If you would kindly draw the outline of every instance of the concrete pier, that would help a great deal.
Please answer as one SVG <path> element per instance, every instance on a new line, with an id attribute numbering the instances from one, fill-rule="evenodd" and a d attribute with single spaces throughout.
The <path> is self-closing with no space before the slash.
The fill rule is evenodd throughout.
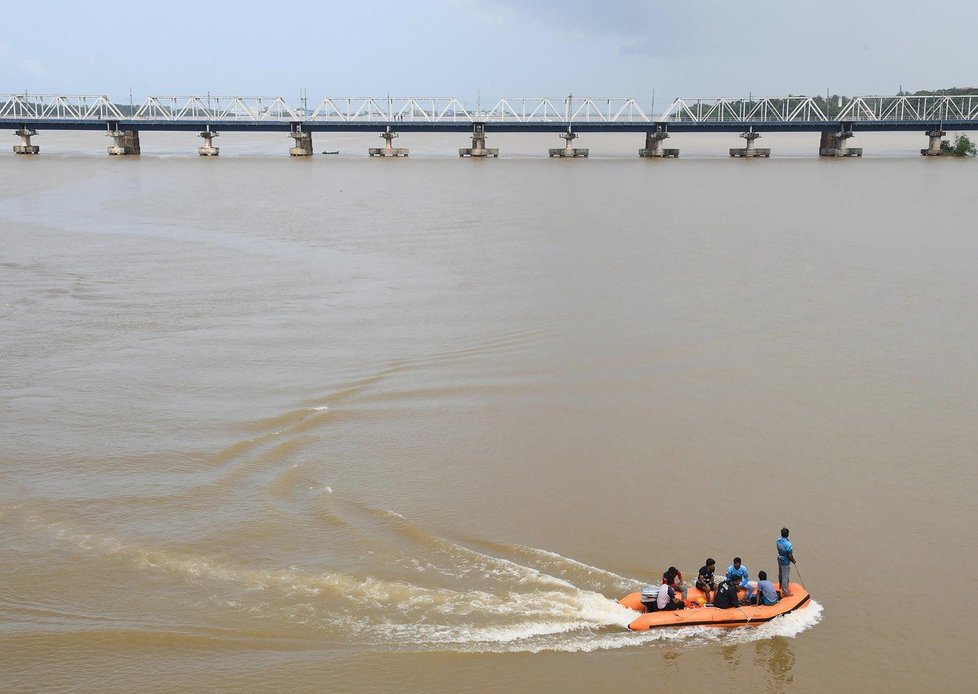
<path id="1" fill-rule="evenodd" d="M 459 148 L 459 156 L 477 158 L 498 157 L 499 148 L 485 148 L 485 123 L 476 123 L 473 125 L 472 142 L 472 148 Z"/>
<path id="2" fill-rule="evenodd" d="M 311 133 L 302 130 L 302 124 L 299 122 L 292 122 L 289 136 L 295 140 L 295 146 L 289 149 L 290 156 L 302 157 L 313 155 L 313 149 Z"/>
<path id="3" fill-rule="evenodd" d="M 574 133 L 569 129 L 566 133 L 560 134 L 560 137 L 565 140 L 565 146 L 562 148 L 550 148 L 548 151 L 550 157 L 569 158 L 587 158 L 589 155 L 589 148 L 575 148 L 571 147 L 572 141 L 578 137 L 578 134 Z"/>
<path id="4" fill-rule="evenodd" d="M 942 139 L 947 133 L 941 129 L 925 132 L 929 139 L 929 144 L 928 148 L 920 150 L 922 156 L 940 156 L 943 154 L 941 147 Z"/>
<path id="5" fill-rule="evenodd" d="M 679 156 L 679 149 L 676 148 L 668 149 L 662 147 L 662 142 L 670 136 L 665 125 L 657 124 L 655 132 L 646 132 L 646 140 L 645 147 L 639 150 L 639 156 L 645 158 L 658 158 L 673 157 L 675 158 Z"/>
<path id="6" fill-rule="evenodd" d="M 198 133 L 198 136 L 204 139 L 204 145 L 198 148 L 198 154 L 201 156 L 218 156 L 219 152 L 219 148 L 213 146 L 213 138 L 218 137 L 220 134 L 209 129 Z"/>
<path id="7" fill-rule="evenodd" d="M 21 138 L 21 145 L 13 145 L 13 153 L 27 155 L 35 155 L 39 153 L 39 146 L 31 144 L 31 137 L 37 134 L 35 130 L 27 127 L 21 127 L 13 133 Z"/>
<path id="8" fill-rule="evenodd" d="M 740 137 L 745 138 L 747 142 L 747 148 L 729 148 L 729 155 L 732 157 L 755 158 L 769 158 L 771 152 L 770 148 L 759 148 L 755 147 L 754 142 L 762 136 L 751 126 L 747 131 L 740 134 Z"/>
<path id="9" fill-rule="evenodd" d="M 398 133 L 392 131 L 390 126 L 387 126 L 385 131 L 379 135 L 385 140 L 385 147 L 368 148 L 368 152 L 369 156 L 392 157 L 405 157 L 409 156 L 409 148 L 396 148 L 391 145 L 394 138 L 398 137 Z"/>
<path id="10" fill-rule="evenodd" d="M 109 121 L 106 135 L 113 138 L 113 144 L 106 149 L 109 155 L 119 156 L 140 155 L 140 147 L 139 132 L 135 130 L 118 130 L 118 121 Z"/>
<path id="11" fill-rule="evenodd" d="M 862 148 L 846 147 L 846 140 L 854 135 L 851 129 L 844 128 L 839 131 L 822 131 L 819 152 L 819 156 L 824 157 L 862 157 Z"/>

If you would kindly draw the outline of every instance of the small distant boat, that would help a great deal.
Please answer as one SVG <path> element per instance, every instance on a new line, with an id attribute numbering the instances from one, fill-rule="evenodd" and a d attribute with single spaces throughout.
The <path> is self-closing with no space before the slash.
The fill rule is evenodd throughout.
<path id="1" fill-rule="evenodd" d="M 807 606 L 810 602 L 810 595 L 802 585 L 797 583 L 790 583 L 791 596 L 782 598 L 774 606 L 744 606 L 737 608 L 721 609 L 710 606 L 698 606 L 695 599 L 704 597 L 699 590 L 692 588 L 687 592 L 693 606 L 682 610 L 648 613 L 641 602 L 641 593 L 637 592 L 628 595 L 617 602 L 622 605 L 642 614 L 628 625 L 630 630 L 641 631 L 662 627 L 705 626 L 727 627 L 748 626 L 756 626 L 793 611 Z"/>
<path id="2" fill-rule="evenodd" d="M 322 154 L 329 155 L 335 155 L 339 154 L 339 153 L 338 149 L 337 151 L 323 151 Z"/>

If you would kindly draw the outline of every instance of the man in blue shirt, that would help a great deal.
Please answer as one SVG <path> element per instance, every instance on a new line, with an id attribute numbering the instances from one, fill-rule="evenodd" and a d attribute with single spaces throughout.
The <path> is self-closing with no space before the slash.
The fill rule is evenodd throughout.
<path id="1" fill-rule="evenodd" d="M 767 579 L 767 573 L 761 570 L 758 575 L 756 603 L 770 606 L 776 604 L 779 600 L 778 595 L 773 583 Z"/>
<path id="2" fill-rule="evenodd" d="M 740 581 L 740 586 L 745 588 L 746 592 L 745 599 L 749 601 L 753 598 L 754 593 L 749 583 L 749 573 L 745 566 L 742 565 L 740 557 L 734 557 L 732 565 L 727 568 L 726 577 L 728 581 L 735 577 L 739 577 Z"/>
<path id="3" fill-rule="evenodd" d="M 788 528 L 781 528 L 781 537 L 777 539 L 777 544 L 779 575 L 779 582 L 781 589 L 782 596 L 787 597 L 792 596 L 789 589 L 790 573 L 791 564 L 796 562 L 793 553 L 793 545 L 788 539 L 789 532 Z"/>

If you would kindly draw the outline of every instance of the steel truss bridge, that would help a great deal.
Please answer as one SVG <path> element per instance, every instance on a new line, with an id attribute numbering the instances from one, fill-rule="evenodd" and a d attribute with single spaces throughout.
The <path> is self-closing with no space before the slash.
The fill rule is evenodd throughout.
<path id="1" fill-rule="evenodd" d="M 657 130 L 693 132 L 777 131 L 822 131 L 838 129 L 869 131 L 971 130 L 978 129 L 978 96 L 863 96 L 826 99 L 802 96 L 730 98 L 677 98 L 660 115 L 629 97 L 507 97 L 484 109 L 450 97 L 326 97 L 310 109 L 305 99 L 299 107 L 280 97 L 208 96 L 152 96 L 138 104 L 123 104 L 103 95 L 58 95 L 0 94 L 0 126 L 35 129 L 76 130 L 114 129 L 119 130 L 308 131 L 373 131 L 380 130 L 445 132 L 470 130 L 478 123 L 495 132 L 646 132 Z"/>

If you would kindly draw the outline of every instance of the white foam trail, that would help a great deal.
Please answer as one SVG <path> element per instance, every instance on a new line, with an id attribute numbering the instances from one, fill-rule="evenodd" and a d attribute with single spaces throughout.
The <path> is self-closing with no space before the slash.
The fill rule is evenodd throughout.
<path id="1" fill-rule="evenodd" d="M 641 579 L 628 578 L 617 574 L 553 552 L 523 545 L 514 545 L 516 549 L 531 555 L 534 555 L 557 564 L 565 564 L 573 568 L 606 578 L 616 583 L 618 588 L 623 591 L 633 591 L 636 585 L 643 585 L 648 582 Z"/>
<path id="2" fill-rule="evenodd" d="M 792 638 L 820 622 L 823 607 L 813 599 L 806 607 L 756 627 L 747 626 L 730 629 L 700 626 L 649 630 L 642 632 L 627 632 L 595 633 L 587 630 L 565 635 L 561 638 L 538 638 L 546 634 L 527 629 L 523 639 L 509 638 L 509 630 L 504 630 L 501 635 L 507 637 L 498 640 L 480 641 L 459 644 L 458 650 L 465 652 L 588 652 L 642 646 L 658 643 L 671 643 L 691 647 L 699 647 L 714 643 L 737 645 L 755 642 L 776 637 Z M 636 613 L 628 611 L 633 618 Z"/>
<path id="3" fill-rule="evenodd" d="M 626 629 L 638 614 L 596 591 L 586 590 L 516 563 L 476 552 L 435 537 L 453 559 L 482 564 L 480 570 L 499 570 L 502 576 L 499 590 L 471 590 L 424 586 L 326 570 L 316 571 L 294 566 L 266 569 L 241 567 L 209 557 L 145 548 L 108 536 L 82 532 L 63 522 L 47 523 L 33 516 L 26 520 L 80 549 L 119 557 L 141 570 L 146 568 L 173 574 L 193 584 L 208 582 L 217 585 L 214 599 L 232 609 L 288 626 L 300 623 L 346 642 L 384 649 L 441 650 L 456 652 L 589 652 L 667 642 L 695 648 L 710 643 L 742 644 L 775 637 L 792 638 L 821 621 L 822 606 L 813 599 L 808 606 L 764 624 L 730 629 L 699 627 L 668 628 L 635 633 Z M 578 563 L 545 550 L 527 550 L 574 565 Z"/>
<path id="4" fill-rule="evenodd" d="M 324 411 L 328 410 L 328 406 L 324 405 L 320 406 L 316 406 L 307 409 L 310 411 Z"/>

